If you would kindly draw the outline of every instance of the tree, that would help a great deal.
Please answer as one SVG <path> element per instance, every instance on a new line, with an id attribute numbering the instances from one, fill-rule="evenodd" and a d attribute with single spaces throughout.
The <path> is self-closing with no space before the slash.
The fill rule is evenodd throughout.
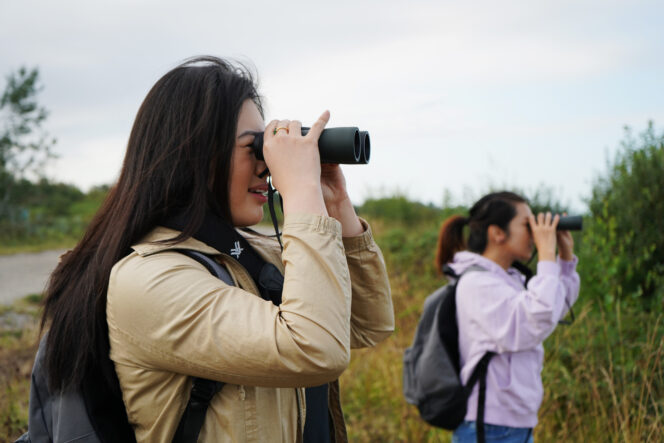
<path id="1" fill-rule="evenodd" d="M 52 151 L 52 147 L 56 142 L 55 138 L 50 138 L 42 126 L 48 115 L 48 111 L 37 103 L 37 96 L 42 88 L 39 82 L 39 72 L 37 68 L 29 69 L 22 67 L 15 72 L 10 73 L 6 78 L 6 86 L 0 100 L 0 220 L 11 218 L 16 209 L 15 205 L 12 200 L 12 191 L 17 182 L 27 177 L 38 178 L 43 177 L 43 169 L 47 161 L 55 157 Z"/>

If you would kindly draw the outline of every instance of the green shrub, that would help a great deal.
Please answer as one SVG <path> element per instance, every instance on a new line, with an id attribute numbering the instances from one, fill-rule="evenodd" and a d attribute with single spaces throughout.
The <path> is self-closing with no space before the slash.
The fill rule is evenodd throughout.
<path id="1" fill-rule="evenodd" d="M 664 300 L 664 230 L 661 225 L 664 214 L 664 134 L 656 136 L 652 121 L 638 139 L 634 138 L 628 127 L 620 150 L 613 162 L 609 162 L 607 175 L 595 180 L 589 205 L 592 216 L 582 239 L 587 246 L 582 268 L 586 276 L 586 283 L 595 286 L 594 292 L 604 298 L 607 303 L 622 299 L 641 299 L 648 305 Z"/>

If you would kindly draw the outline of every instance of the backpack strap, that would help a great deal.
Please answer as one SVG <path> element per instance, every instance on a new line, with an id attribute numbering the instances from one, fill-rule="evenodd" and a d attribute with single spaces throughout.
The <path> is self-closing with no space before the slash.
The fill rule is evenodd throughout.
<path id="1" fill-rule="evenodd" d="M 173 443 L 179 443 L 196 442 L 205 420 L 206 413 L 210 402 L 216 393 L 222 389 L 226 383 L 194 377 L 191 393 L 188 403 L 182 416 L 173 439 Z"/>
<path id="2" fill-rule="evenodd" d="M 236 286 L 231 276 L 224 266 L 222 266 L 209 256 L 198 251 L 187 249 L 177 249 L 177 251 L 195 260 L 204 266 L 212 274 L 230 286 Z"/>
<path id="3" fill-rule="evenodd" d="M 485 443 L 484 415 L 486 392 L 486 381 L 489 363 L 491 359 L 496 353 L 487 351 L 475 367 L 464 388 L 466 399 L 469 397 L 472 392 L 474 385 L 479 381 L 478 403 L 477 410 L 476 425 L 477 439 L 478 443 Z"/>
<path id="4" fill-rule="evenodd" d="M 222 389 L 226 383 L 194 377 L 190 397 L 182 416 L 173 439 L 173 443 L 181 443 L 196 442 L 203 425 L 208 407 L 214 395 Z M 185 249 L 176 250 L 204 265 L 208 271 L 227 284 L 231 286 L 235 286 L 233 279 L 226 269 L 209 256 L 197 251 Z"/>

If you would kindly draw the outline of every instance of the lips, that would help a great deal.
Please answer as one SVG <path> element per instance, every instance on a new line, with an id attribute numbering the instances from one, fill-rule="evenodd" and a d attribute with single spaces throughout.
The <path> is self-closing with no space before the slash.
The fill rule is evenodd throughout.
<path id="1" fill-rule="evenodd" d="M 248 192 L 255 194 L 266 196 L 267 196 L 268 192 L 268 188 L 267 184 L 263 184 L 263 185 L 256 186 L 249 188 Z"/>
<path id="2" fill-rule="evenodd" d="M 267 184 L 260 184 L 262 185 L 250 187 L 247 191 L 255 198 L 258 203 L 262 205 L 268 201 L 268 188 Z"/>

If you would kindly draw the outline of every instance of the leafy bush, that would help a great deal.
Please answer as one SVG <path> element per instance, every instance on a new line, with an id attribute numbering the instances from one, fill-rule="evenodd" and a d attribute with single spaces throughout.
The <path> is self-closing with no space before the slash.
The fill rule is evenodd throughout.
<path id="1" fill-rule="evenodd" d="M 634 138 L 628 127 L 620 150 L 613 161 L 608 163 L 607 176 L 598 178 L 594 184 L 589 205 L 592 217 L 585 231 L 583 240 L 587 246 L 582 268 L 587 277 L 585 281 L 595 286 L 595 293 L 603 297 L 606 304 L 616 300 L 641 298 L 647 305 L 664 300 L 664 231 L 661 226 L 664 215 L 664 134 L 656 136 L 652 121 L 638 139 Z"/>

